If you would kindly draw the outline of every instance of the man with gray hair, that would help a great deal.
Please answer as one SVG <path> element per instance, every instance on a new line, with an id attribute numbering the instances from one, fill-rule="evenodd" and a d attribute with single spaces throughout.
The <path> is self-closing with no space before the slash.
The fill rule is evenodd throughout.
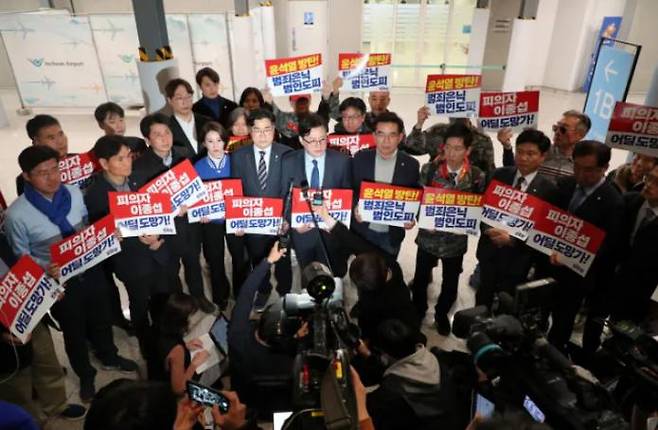
<path id="1" fill-rule="evenodd" d="M 543 175 L 555 183 L 559 177 L 563 177 L 572 176 L 574 171 L 572 153 L 576 143 L 584 139 L 591 126 L 591 120 L 587 115 L 575 110 L 568 110 L 562 114 L 562 118 L 557 123 L 552 126 L 553 132 L 553 142 L 544 162 L 538 172 Z M 514 154 L 512 148 L 511 140 L 513 132 L 510 128 L 500 129 L 497 135 L 499 142 L 504 146 L 503 161 L 503 166 L 514 166 Z"/>

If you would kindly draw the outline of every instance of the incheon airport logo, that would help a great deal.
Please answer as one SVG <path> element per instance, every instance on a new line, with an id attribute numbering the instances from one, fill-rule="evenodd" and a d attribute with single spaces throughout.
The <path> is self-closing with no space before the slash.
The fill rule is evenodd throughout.
<path id="1" fill-rule="evenodd" d="M 43 57 L 38 57 L 36 58 L 26 58 L 30 63 L 37 68 L 44 66 L 53 67 L 82 67 L 85 63 L 82 61 L 74 61 L 68 60 L 64 61 L 56 60 L 47 60 Z"/>
<path id="2" fill-rule="evenodd" d="M 38 68 L 44 65 L 44 57 L 39 57 L 37 58 L 28 58 L 27 60 L 34 66 Z"/>

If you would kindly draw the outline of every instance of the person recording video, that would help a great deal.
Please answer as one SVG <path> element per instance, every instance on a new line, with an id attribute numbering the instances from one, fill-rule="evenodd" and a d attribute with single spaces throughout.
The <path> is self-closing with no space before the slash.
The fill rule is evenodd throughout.
<path id="1" fill-rule="evenodd" d="M 266 306 L 263 311 L 259 320 L 255 321 L 251 319 L 254 298 L 259 288 L 269 287 L 266 281 L 269 277 L 271 267 L 286 255 L 287 249 L 280 249 L 278 240 L 272 247 L 268 255 L 253 270 L 241 288 L 232 315 L 228 333 L 228 339 L 232 385 L 239 394 L 240 398 L 254 407 L 264 410 L 290 410 L 290 400 L 291 376 L 296 348 L 296 339 L 306 334 L 306 327 L 302 326 L 295 337 L 289 338 L 279 335 L 279 325 L 282 305 L 278 302 Z"/>

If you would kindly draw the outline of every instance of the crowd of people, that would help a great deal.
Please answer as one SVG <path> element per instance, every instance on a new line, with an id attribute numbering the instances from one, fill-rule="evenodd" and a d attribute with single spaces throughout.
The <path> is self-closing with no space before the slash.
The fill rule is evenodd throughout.
<path id="1" fill-rule="evenodd" d="M 502 229 L 483 225 L 477 247 L 476 304 L 491 306 L 499 292 L 513 293 L 517 284 L 550 276 L 559 282 L 546 308 L 548 340 L 567 354 L 578 312 L 586 312 L 582 346 L 584 357 L 592 357 L 601 344 L 602 319 L 645 321 L 658 278 L 652 250 L 658 240 L 658 160 L 637 153 L 631 162 L 609 172 L 610 147 L 585 138 L 591 124 L 587 116 L 575 110 L 565 111 L 552 128 L 552 140 L 542 131 L 527 128 L 515 137 L 510 129 L 501 130 L 496 137 L 504 149 L 502 167 L 496 168 L 493 140 L 467 119 L 458 118 L 422 130 L 430 112 L 423 106 L 409 134 L 400 116 L 388 110 L 390 95 L 385 91 L 370 92 L 367 102 L 357 97 L 340 98 L 341 79 L 324 84 L 317 112 L 311 111 L 309 94 L 291 97 L 292 113 L 278 108 L 269 92 L 247 87 L 237 103 L 219 95 L 219 75 L 206 67 L 195 76 L 203 97 L 194 103 L 191 83 L 173 78 L 164 89 L 171 115 L 151 113 L 140 120 L 141 137 L 127 136 L 123 109 L 113 102 L 103 103 L 93 114 L 104 135 L 90 148 L 101 168 L 85 188 L 61 183 L 58 162 L 69 155 L 67 136 L 56 118 L 41 113 L 26 122 L 30 144 L 18 156 L 17 198 L 6 211 L 0 251 L 8 268 L 22 255 L 30 255 L 52 278 L 59 278 L 59 267 L 51 260 L 50 245 L 109 215 L 109 192 L 136 190 L 184 160 L 190 160 L 202 180 L 240 178 L 244 196 L 285 198 L 290 186 L 317 189 L 353 189 L 351 228 L 334 219 L 322 204 L 312 208 L 328 227 L 319 231 L 311 224 L 290 229 L 290 247 L 281 247 L 276 236 L 228 232 L 223 219 L 189 223 L 184 206 L 175 220 L 176 234 L 121 238 L 121 253 L 65 282 L 65 292 L 23 344 L 3 327 L 0 345 L 0 400 L 22 407 L 39 426 L 53 417 L 81 419 L 87 414 L 86 428 L 193 428 L 202 410 L 185 396 L 186 381 L 198 379 L 198 369 L 208 358 L 196 342 L 185 341 L 193 313 L 228 313 L 229 414 L 213 409 L 211 415 L 219 429 L 252 428 L 257 424 L 245 414 L 245 405 L 262 413 L 288 409 L 294 358 L 309 329 L 306 324 L 291 339 L 278 336 L 271 320 L 282 312 L 271 296 L 274 288 L 280 297 L 292 290 L 292 250 L 300 269 L 315 261 L 325 264 L 337 278 L 349 278 L 359 296 L 351 313 L 362 333 L 353 354 L 353 377 L 362 429 L 436 428 L 449 420 L 452 407 L 439 354 L 427 348 L 422 329 L 428 306 L 428 285 L 440 278 L 440 294 L 434 307 L 434 330 L 447 337 L 469 242 L 467 236 L 419 228 L 413 280 L 406 282 L 397 260 L 404 237 L 416 226 L 414 220 L 400 227 L 364 222 L 358 208 L 359 189 L 364 181 L 420 188 L 424 186 L 482 194 L 493 179 L 550 203 L 607 232 L 588 275 L 581 276 L 566 268 L 558 255 L 542 255 Z M 147 371 L 143 381 L 118 380 L 97 391 L 92 354 L 104 369 L 137 373 L 138 363 L 118 354 L 112 324 L 136 336 Z M 80 399 L 92 408 L 67 402 L 64 371 L 55 354 L 50 329 L 61 330 L 68 360 L 80 383 Z M 329 127 L 332 122 L 335 134 L 373 134 L 377 146 L 351 155 L 328 147 Z M 120 281 L 128 295 L 130 322 L 124 318 L 116 280 Z M 501 417 L 500 423 L 473 421 L 470 428 L 513 428 Z M 209 267 L 210 298 L 204 294 L 203 259 Z M 4 402 L 8 417 L 25 417 Z M 414 155 L 430 154 L 430 161 L 421 166 Z M 363 385 L 379 387 L 366 395 Z M 441 273 L 433 272 L 440 260 Z"/>

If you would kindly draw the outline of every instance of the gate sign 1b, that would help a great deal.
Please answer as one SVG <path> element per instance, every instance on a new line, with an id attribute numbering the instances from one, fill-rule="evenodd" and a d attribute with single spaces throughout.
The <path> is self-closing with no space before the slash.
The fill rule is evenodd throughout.
<path id="1" fill-rule="evenodd" d="M 613 46 L 601 45 L 591 84 L 585 106 L 584 113 L 588 115 L 593 123 L 586 138 L 604 142 L 613 110 L 617 101 L 623 101 L 632 75 L 635 54 Z"/>

